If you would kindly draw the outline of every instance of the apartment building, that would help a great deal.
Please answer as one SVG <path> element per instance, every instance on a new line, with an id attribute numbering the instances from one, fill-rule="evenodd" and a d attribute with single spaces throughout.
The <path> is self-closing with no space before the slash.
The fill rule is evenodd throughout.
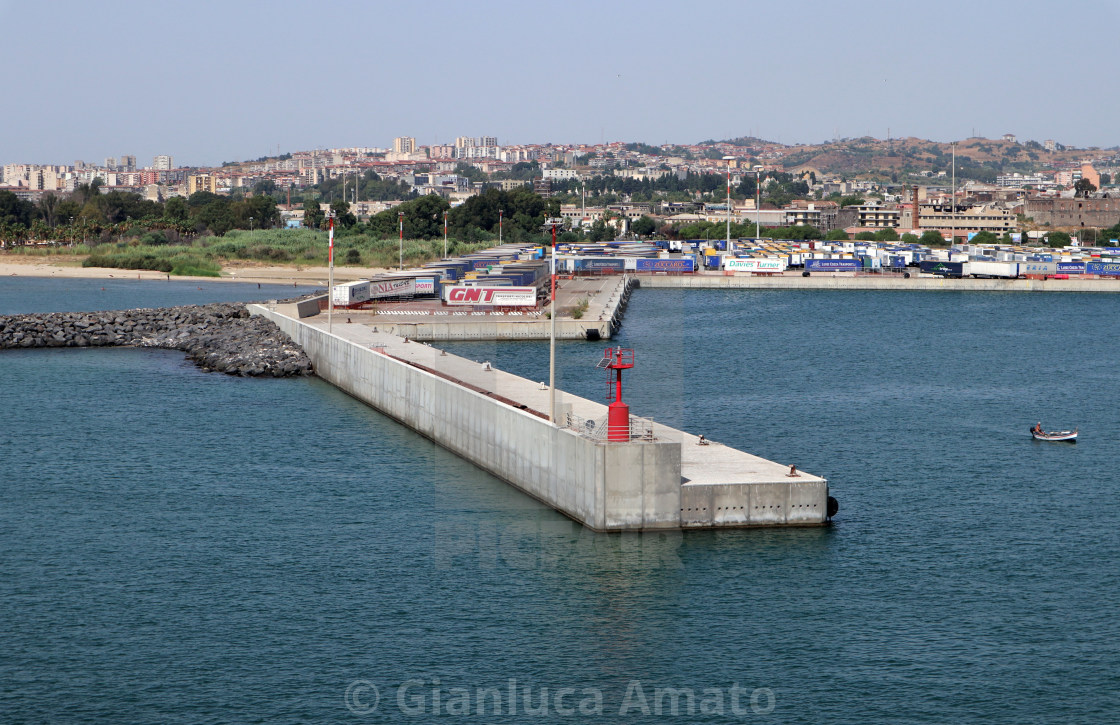
<path id="1" fill-rule="evenodd" d="M 830 231 L 838 226 L 838 218 L 840 207 L 836 202 L 828 201 L 810 202 L 802 200 L 795 200 L 784 210 L 786 214 L 785 226 L 813 226 L 824 232 Z"/>
<path id="2" fill-rule="evenodd" d="M 188 196 L 200 191 L 204 191 L 212 193 L 217 193 L 217 178 L 209 174 L 193 174 L 188 176 L 187 181 L 187 192 Z"/>
<path id="3" fill-rule="evenodd" d="M 993 205 L 984 204 L 965 206 L 959 203 L 954 214 L 952 204 L 938 200 L 919 205 L 918 230 L 931 229 L 944 230 L 955 229 L 957 233 L 987 231 L 999 235 L 1011 232 L 1015 227 L 1015 215 L 1009 209 Z"/>
<path id="4" fill-rule="evenodd" d="M 394 139 L 393 146 L 393 153 L 398 154 L 412 154 L 416 152 L 416 139 L 412 137 L 398 137 Z"/>
<path id="5" fill-rule="evenodd" d="M 889 206 L 877 204 L 865 204 L 856 206 L 858 217 L 856 225 L 860 227 L 873 228 L 897 228 L 900 223 L 901 212 L 897 206 Z"/>
<path id="6" fill-rule="evenodd" d="M 560 180 L 571 179 L 579 180 L 581 178 L 579 173 L 575 169 L 555 168 L 549 168 L 542 171 L 543 178 Z"/>
<path id="7" fill-rule="evenodd" d="M 1029 186 L 1036 188 L 1041 188 L 1045 186 L 1053 186 L 1053 181 L 1038 174 L 1025 175 L 1017 173 L 996 176 L 996 185 L 1003 188 L 1015 188 L 1019 189 Z"/>

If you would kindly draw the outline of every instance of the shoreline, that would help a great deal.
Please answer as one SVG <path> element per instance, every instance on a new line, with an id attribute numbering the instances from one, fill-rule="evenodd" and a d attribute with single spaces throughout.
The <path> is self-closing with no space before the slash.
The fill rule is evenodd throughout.
<path id="1" fill-rule="evenodd" d="M 176 276 L 154 270 L 136 270 L 96 267 L 81 267 L 80 260 L 70 257 L 12 257 L 0 255 L 0 277 L 70 278 L 75 279 L 133 279 L 144 280 L 206 282 L 238 282 L 268 284 L 292 284 L 327 286 L 329 270 L 326 266 L 301 267 L 277 265 L 264 265 L 236 262 L 223 266 L 220 276 Z M 363 279 L 392 270 L 385 268 L 370 268 L 346 266 L 335 266 L 333 280 L 337 283 Z"/>
<path id="2" fill-rule="evenodd" d="M 799 272 L 776 275 L 756 275 L 701 272 L 687 275 L 640 274 L 636 276 L 646 288 L 741 289 L 822 289 L 980 291 L 1059 292 L 1120 292 L 1120 279 L 1083 279 L 1013 280 L 979 279 L 950 280 L 916 275 L 908 280 L 895 275 L 852 275 L 848 273 L 818 273 L 804 278 Z M 67 256 L 0 256 L 0 277 L 68 278 L 75 279 L 130 279 L 160 281 L 176 280 L 191 282 L 235 282 L 327 287 L 329 270 L 326 266 L 263 265 L 251 262 L 235 261 L 224 266 L 220 276 L 173 276 L 154 270 L 131 270 L 115 268 L 82 267 L 78 259 Z M 371 268 L 337 265 L 334 269 L 335 284 L 370 278 L 378 274 L 396 271 L 391 268 Z"/>

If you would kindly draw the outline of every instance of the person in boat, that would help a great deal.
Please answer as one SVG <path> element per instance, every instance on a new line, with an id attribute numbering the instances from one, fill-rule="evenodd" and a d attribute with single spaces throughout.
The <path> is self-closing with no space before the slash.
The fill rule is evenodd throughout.
<path id="1" fill-rule="evenodd" d="M 1041 423 L 1039 421 L 1034 428 L 1034 432 L 1038 433 L 1042 433 Z"/>

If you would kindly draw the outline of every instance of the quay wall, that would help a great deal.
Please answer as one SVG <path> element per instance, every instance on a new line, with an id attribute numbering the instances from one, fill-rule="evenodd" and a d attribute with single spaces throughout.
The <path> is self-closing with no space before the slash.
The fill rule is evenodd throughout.
<path id="1" fill-rule="evenodd" d="M 443 322 L 377 322 L 378 329 L 401 337 L 424 342 L 467 340 L 549 340 L 551 325 L 550 320 L 522 321 L 504 321 L 496 316 L 471 318 L 465 321 Z M 578 340 L 595 339 L 591 336 L 597 334 L 600 339 L 610 339 L 612 326 L 606 321 L 558 320 L 556 336 L 558 340 Z"/>
<path id="2" fill-rule="evenodd" d="M 1104 279 L 977 279 L 973 278 L 951 279 L 913 276 L 909 279 L 895 276 L 886 277 L 830 275 L 826 273 L 813 273 L 809 278 L 798 275 L 766 276 L 702 274 L 684 275 L 641 275 L 639 284 L 644 288 L 695 289 L 786 289 L 928 291 L 1064 292 L 1106 292 L 1120 293 L 1120 280 Z"/>
<path id="3" fill-rule="evenodd" d="M 681 451 L 679 440 L 604 444 L 585 437 L 569 429 L 557 427 L 535 413 L 515 407 L 396 358 L 256 304 L 249 310 L 270 320 L 300 345 L 313 362 L 316 374 L 356 398 L 590 528 L 601 531 L 620 530 L 675 529 L 680 527 Z"/>

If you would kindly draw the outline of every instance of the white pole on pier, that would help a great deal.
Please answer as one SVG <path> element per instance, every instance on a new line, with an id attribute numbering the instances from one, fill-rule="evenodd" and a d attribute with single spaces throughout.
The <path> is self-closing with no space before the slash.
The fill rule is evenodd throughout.
<path id="1" fill-rule="evenodd" d="M 726 223 L 726 237 L 724 259 L 730 256 L 731 252 L 730 234 L 731 212 L 731 179 L 730 175 L 731 167 L 731 161 L 737 157 L 731 156 L 725 156 L 723 160 L 727 161 L 727 197 L 726 202 L 727 206 Z"/>
<path id="2" fill-rule="evenodd" d="M 556 298 L 557 273 L 556 264 L 557 259 L 556 244 L 556 229 L 563 224 L 562 219 L 552 218 L 545 221 L 545 228 L 550 228 L 552 237 L 551 262 L 550 323 L 550 369 L 549 392 L 549 422 L 555 425 L 556 398 L 555 381 L 555 347 L 557 311 Z"/>
<path id="3" fill-rule="evenodd" d="M 950 251 L 955 242 L 956 220 L 956 194 L 955 171 L 955 160 L 956 142 L 952 142 L 952 172 L 951 227 Z"/>
<path id="4" fill-rule="evenodd" d="M 328 333 L 333 332 L 333 258 L 334 236 L 334 218 L 333 215 L 329 218 L 329 229 L 328 236 L 329 240 L 328 249 L 329 266 L 328 277 Z"/>

